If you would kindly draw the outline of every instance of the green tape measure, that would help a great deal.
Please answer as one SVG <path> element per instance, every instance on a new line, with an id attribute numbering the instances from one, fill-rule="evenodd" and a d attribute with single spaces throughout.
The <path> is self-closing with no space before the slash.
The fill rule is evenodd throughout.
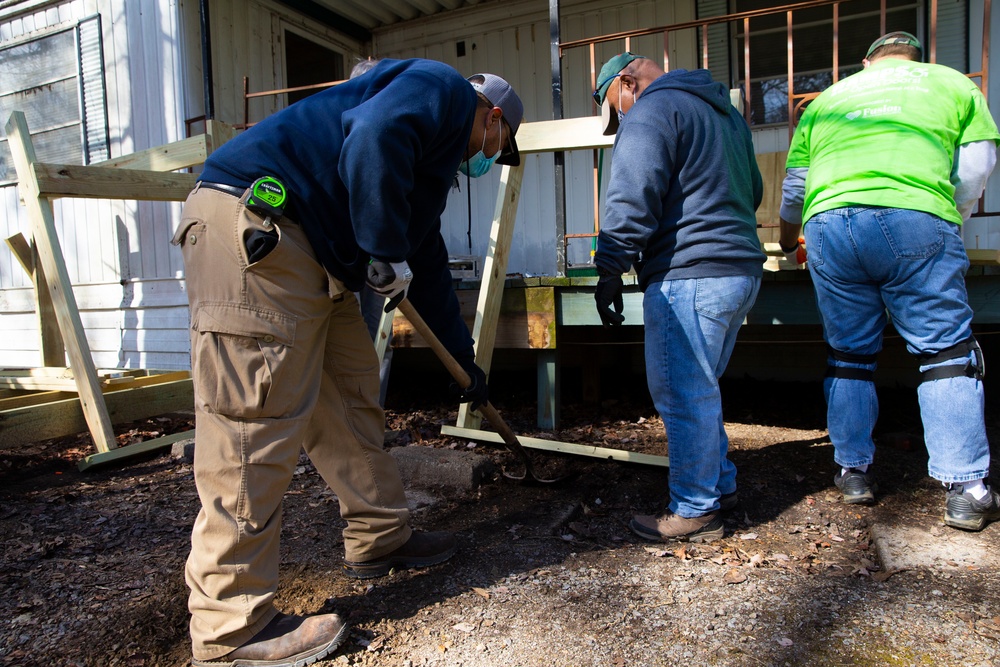
<path id="1" fill-rule="evenodd" d="M 251 191 L 245 206 L 250 210 L 265 217 L 280 218 L 287 200 L 287 189 L 277 178 L 266 176 L 258 179 L 251 185 Z"/>

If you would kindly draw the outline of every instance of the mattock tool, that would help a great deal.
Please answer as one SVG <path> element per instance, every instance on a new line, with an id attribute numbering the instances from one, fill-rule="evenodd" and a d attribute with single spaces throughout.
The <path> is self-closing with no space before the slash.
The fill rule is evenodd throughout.
<path id="1" fill-rule="evenodd" d="M 543 479 L 536 474 L 530 458 L 526 450 L 521 444 L 514 433 L 491 403 L 487 401 L 479 410 L 496 428 L 508 449 L 520 458 L 525 467 L 525 473 L 519 476 L 503 471 L 504 476 L 512 480 L 549 484 L 565 481 L 569 476 L 562 476 L 552 479 Z M 438 339 L 410 302 L 405 298 L 396 306 L 431 347 L 461 388 L 466 389 L 472 384 L 472 380 L 463 368 Z"/>

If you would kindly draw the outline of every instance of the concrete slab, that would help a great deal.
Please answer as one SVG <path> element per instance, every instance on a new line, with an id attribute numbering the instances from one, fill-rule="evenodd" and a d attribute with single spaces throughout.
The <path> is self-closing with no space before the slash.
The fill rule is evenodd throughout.
<path id="1" fill-rule="evenodd" d="M 469 452 L 411 445 L 411 446 L 391 448 L 389 451 L 396 461 L 406 488 L 430 488 L 445 487 L 466 491 L 475 489 L 492 474 L 494 467 L 491 461 L 485 456 Z"/>
<path id="2" fill-rule="evenodd" d="M 905 525 L 891 525 L 876 521 L 871 528 L 872 537 L 885 571 L 921 568 L 929 568 L 946 571 L 960 569 L 1000 569 L 1000 524 L 989 525 L 982 532 L 974 533 L 953 529 L 944 525 L 938 516 L 916 515 Z"/>
<path id="3" fill-rule="evenodd" d="M 176 441 L 171 447 L 171 456 L 175 458 L 182 458 L 188 463 L 193 463 L 195 442 L 193 438 Z"/>

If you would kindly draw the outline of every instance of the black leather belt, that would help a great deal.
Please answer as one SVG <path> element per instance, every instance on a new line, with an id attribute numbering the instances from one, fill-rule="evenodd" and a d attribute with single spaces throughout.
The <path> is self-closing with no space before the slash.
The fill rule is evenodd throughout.
<path id="1" fill-rule="evenodd" d="M 201 181 L 199 181 L 198 184 L 200 188 L 219 191 L 233 196 L 237 198 L 241 198 L 247 189 L 220 183 Z"/>

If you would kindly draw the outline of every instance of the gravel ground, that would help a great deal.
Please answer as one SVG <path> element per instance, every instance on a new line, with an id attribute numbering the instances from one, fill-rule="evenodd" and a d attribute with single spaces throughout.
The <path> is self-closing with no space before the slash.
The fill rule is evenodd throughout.
<path id="1" fill-rule="evenodd" d="M 497 477 L 469 494 L 437 489 L 412 490 L 417 528 L 457 530 L 463 546 L 448 564 L 365 582 L 350 581 L 338 571 L 343 551 L 336 499 L 303 456 L 286 500 L 278 607 L 293 614 L 337 611 L 348 616 L 354 629 L 341 651 L 323 664 L 375 667 L 457 666 L 808 665 L 1000 665 L 1000 581 L 995 570 L 945 561 L 929 567 L 887 572 L 881 566 L 870 534 L 875 523 L 909 522 L 915 513 L 932 522 L 944 499 L 940 487 L 928 478 L 912 390 L 884 392 L 878 468 L 882 489 L 877 507 L 845 507 L 833 486 L 832 448 L 823 429 L 821 410 L 799 411 L 792 421 L 774 409 L 816 388 L 729 381 L 725 387 L 727 423 L 740 482 L 741 505 L 727 519 L 726 538 L 709 545 L 653 544 L 633 536 L 626 527 L 632 513 L 658 511 L 666 499 L 666 471 L 657 468 L 535 453 L 537 458 L 574 471 L 574 481 L 555 487 L 532 487 Z M 0 453 L 0 529 L 5 535 L 0 561 L 0 665 L 185 665 L 190 659 L 183 565 L 198 504 L 189 462 L 166 455 L 113 470 L 79 473 L 74 464 L 89 451 L 81 437 Z M 662 425 L 645 402 L 627 399 L 565 410 L 558 438 L 662 453 Z M 440 424 L 454 421 L 454 411 L 419 402 L 388 414 L 394 445 L 462 448 L 510 465 L 512 458 L 502 449 L 441 437 Z M 499 407 L 516 432 L 533 436 L 534 402 L 502 398 Z M 151 432 L 185 428 L 185 416 L 134 426 Z M 991 548 L 1000 548 L 1000 525 L 992 525 L 975 538 Z M 990 405 L 990 434 L 996 443 L 999 410 Z"/>

